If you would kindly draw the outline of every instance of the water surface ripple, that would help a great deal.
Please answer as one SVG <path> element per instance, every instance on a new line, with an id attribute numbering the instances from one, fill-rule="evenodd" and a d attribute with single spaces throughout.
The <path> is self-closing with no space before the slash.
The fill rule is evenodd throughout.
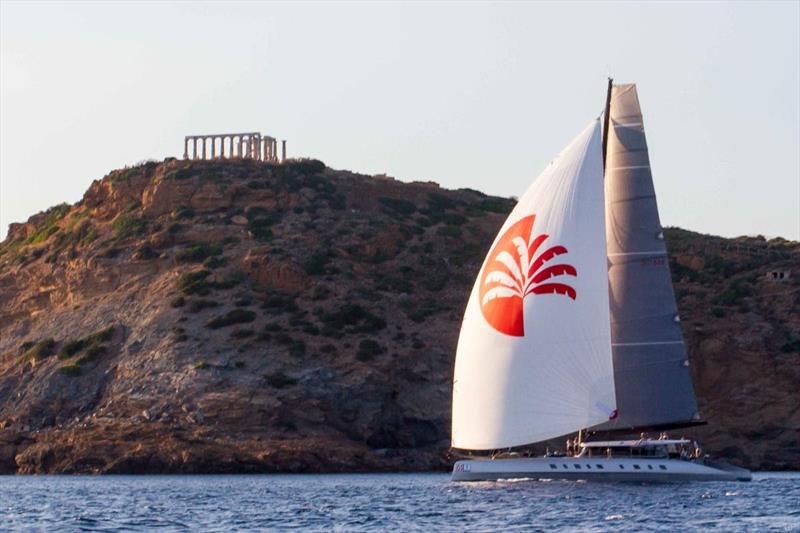
<path id="1" fill-rule="evenodd" d="M 83 531 L 238 531 L 300 529 L 304 531 L 637 531 L 800 531 L 800 473 L 756 474 L 752 483 L 692 483 L 668 485 L 542 481 L 454 484 L 446 474 L 298 475 L 227 476 L 48 476 L 28 477 L 0 476 L 0 530 Z"/>

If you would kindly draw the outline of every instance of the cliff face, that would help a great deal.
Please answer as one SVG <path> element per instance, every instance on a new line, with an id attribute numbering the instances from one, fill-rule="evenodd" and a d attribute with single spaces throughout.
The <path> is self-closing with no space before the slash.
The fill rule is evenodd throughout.
<path id="1" fill-rule="evenodd" d="M 452 362 L 463 309 L 477 270 L 513 202 L 468 190 L 448 191 L 430 183 L 408 183 L 328 169 L 318 161 L 295 161 L 280 165 L 251 162 L 186 162 L 171 160 L 113 172 L 92 185 L 79 204 L 58 206 L 13 227 L 0 248 L 0 472 L 226 472 L 415 470 L 447 467 Z M 678 230 L 668 230 L 672 267 L 701 410 L 710 425 L 685 433 L 700 436 L 710 451 L 752 468 L 800 468 L 798 387 L 800 383 L 800 274 L 786 282 L 767 281 L 766 271 L 797 269 L 799 244 L 756 239 L 726 240 Z"/>

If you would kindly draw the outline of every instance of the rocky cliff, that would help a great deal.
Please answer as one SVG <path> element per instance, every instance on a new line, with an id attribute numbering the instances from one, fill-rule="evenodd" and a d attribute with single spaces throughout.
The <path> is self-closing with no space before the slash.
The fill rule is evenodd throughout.
<path id="1" fill-rule="evenodd" d="M 466 298 L 487 249 L 513 202 L 469 190 L 443 190 L 434 183 L 409 183 L 329 169 L 316 160 L 297 160 L 278 165 L 250 161 L 190 162 L 169 160 L 116 171 L 94 182 L 78 204 L 58 206 L 13 226 L 0 248 L 0 473 L 84 472 L 142 473 L 421 470 L 448 467 L 450 388 L 455 344 Z M 701 412 L 710 424 L 688 433 L 702 438 L 710 451 L 754 469 L 800 468 L 800 401 L 800 244 L 786 241 L 748 238 L 729 240 L 673 229 L 667 231 L 672 266 Z M 778 282 L 766 278 L 769 271 L 789 271 L 796 277 Z"/>

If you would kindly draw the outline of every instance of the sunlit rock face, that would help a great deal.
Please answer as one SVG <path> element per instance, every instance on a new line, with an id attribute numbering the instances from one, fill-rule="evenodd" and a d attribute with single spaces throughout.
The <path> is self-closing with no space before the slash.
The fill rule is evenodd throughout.
<path id="1" fill-rule="evenodd" d="M 14 225 L 0 248 L 0 473 L 103 472 L 113 473 L 425 470 L 447 468 L 453 356 L 464 306 L 486 252 L 513 202 L 468 190 L 446 191 L 431 183 L 409 183 L 329 169 L 317 161 L 166 161 L 115 171 L 92 184 L 80 203 L 59 206 Z M 668 228 L 672 270 L 700 408 L 709 425 L 681 434 L 700 437 L 708 450 L 750 468 L 799 468 L 797 389 L 800 384 L 800 275 L 773 284 L 763 272 L 796 270 L 800 249 L 797 243 L 751 239 L 729 240 Z"/>

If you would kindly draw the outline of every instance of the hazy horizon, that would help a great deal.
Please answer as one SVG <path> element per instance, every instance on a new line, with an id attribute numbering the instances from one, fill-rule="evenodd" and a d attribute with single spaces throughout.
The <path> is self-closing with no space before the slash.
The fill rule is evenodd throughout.
<path id="1" fill-rule="evenodd" d="M 800 239 L 800 2 L 744 3 L 379 3 L 30 3 L 0 2 L 0 239 L 5 237 L 8 226 L 59 203 L 78 201 L 92 181 L 115 169 L 143 160 L 182 156 L 184 134 L 253 131 L 287 140 L 289 156 L 317 157 L 330 166 L 367 174 L 387 174 L 403 181 L 432 180 L 449 189 L 467 187 L 502 196 L 519 196 L 552 157 L 603 109 L 606 76 L 638 85 L 663 225 L 731 237 L 758 234 Z"/>

